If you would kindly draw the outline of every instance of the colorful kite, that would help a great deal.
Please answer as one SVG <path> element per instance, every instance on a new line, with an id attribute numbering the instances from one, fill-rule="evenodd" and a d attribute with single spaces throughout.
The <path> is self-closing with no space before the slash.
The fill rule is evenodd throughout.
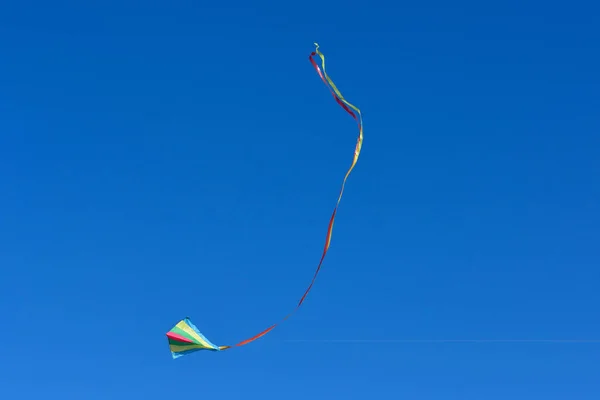
<path id="1" fill-rule="evenodd" d="M 325 84 L 329 89 L 337 103 L 357 121 L 359 133 L 352 162 L 343 180 L 335 208 L 330 219 L 328 227 L 324 249 L 319 263 L 311 282 L 293 311 L 284 318 L 280 323 L 286 320 L 299 309 L 314 284 L 330 245 L 333 226 L 337 210 L 342 197 L 347 179 L 356 164 L 362 147 L 363 135 L 362 115 L 358 108 L 346 101 L 326 72 L 324 55 L 319 50 L 319 45 L 315 42 L 316 50 L 309 55 L 309 60 Z M 263 336 L 275 328 L 279 323 L 273 325 L 252 337 L 232 346 L 216 346 L 203 336 L 200 332 L 192 323 L 187 316 L 166 334 L 173 358 L 177 358 L 190 353 L 202 350 L 219 351 L 242 346 L 254 341 Z M 313 57 L 317 55 L 321 58 L 321 67 L 318 66 Z"/>

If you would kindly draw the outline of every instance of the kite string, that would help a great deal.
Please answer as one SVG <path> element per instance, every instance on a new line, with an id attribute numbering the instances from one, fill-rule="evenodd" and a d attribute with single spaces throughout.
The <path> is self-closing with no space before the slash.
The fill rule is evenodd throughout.
<path id="1" fill-rule="evenodd" d="M 298 343 L 345 343 L 349 344 L 360 343 L 600 343 L 600 339 L 317 339 L 313 340 L 307 339 L 290 339 L 283 342 Z"/>
<path id="2" fill-rule="evenodd" d="M 358 108 L 345 100 L 340 91 L 326 73 L 325 64 L 325 58 L 319 49 L 319 45 L 315 42 L 316 50 L 310 54 L 309 59 L 311 63 L 325 84 L 329 89 L 337 103 L 356 120 L 358 124 L 359 132 L 352 162 L 344 177 L 338 197 L 337 201 L 330 219 L 327 232 L 324 249 L 318 265 L 311 281 L 309 285 L 293 311 L 283 318 L 281 322 L 285 321 L 298 310 L 306 298 L 313 286 L 320 271 L 323 262 L 330 246 L 335 217 L 343 194 L 346 182 L 358 159 L 362 148 L 363 138 L 363 133 L 362 114 Z M 235 347 L 239 347 L 247 344 L 265 335 L 278 325 L 278 323 L 273 325 L 252 337 L 236 344 Z M 317 54 L 321 60 L 321 69 L 313 58 Z M 233 346 L 219 346 L 220 350 L 226 350 Z M 352 111 L 356 111 L 356 114 Z"/>

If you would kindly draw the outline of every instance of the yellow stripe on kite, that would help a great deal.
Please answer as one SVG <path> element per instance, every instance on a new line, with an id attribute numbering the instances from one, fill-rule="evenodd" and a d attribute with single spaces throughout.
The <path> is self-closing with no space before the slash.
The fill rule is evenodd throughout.
<path id="1" fill-rule="evenodd" d="M 212 346 L 208 343 L 199 335 L 192 329 L 183 321 L 180 321 L 176 326 L 191 336 L 199 342 L 205 347 L 208 348 L 212 348 Z"/>

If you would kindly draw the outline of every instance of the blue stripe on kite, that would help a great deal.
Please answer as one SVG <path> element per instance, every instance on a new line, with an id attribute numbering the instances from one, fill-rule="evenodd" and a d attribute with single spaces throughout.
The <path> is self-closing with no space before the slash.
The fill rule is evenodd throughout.
<path id="1" fill-rule="evenodd" d="M 198 329 L 191 321 L 187 316 L 184 320 L 198 335 L 210 345 L 214 348 L 215 351 L 220 351 L 220 348 L 207 339 Z"/>

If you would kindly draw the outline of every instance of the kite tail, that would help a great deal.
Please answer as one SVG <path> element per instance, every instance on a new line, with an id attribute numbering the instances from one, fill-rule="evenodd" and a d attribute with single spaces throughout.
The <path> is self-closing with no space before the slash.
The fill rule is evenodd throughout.
<path id="1" fill-rule="evenodd" d="M 333 227 L 338 207 L 342 197 L 347 179 L 357 162 L 361 151 L 363 140 L 363 124 L 361 110 L 347 101 L 327 74 L 325 66 L 325 57 L 319 49 L 319 45 L 315 43 L 316 48 L 309 56 L 310 61 L 322 80 L 329 89 L 335 100 L 344 110 L 354 118 L 358 125 L 358 136 L 355 148 L 352 162 L 344 177 L 334 210 L 331 216 L 328 226 L 324 248 L 318 265 L 311 281 L 294 310 L 284 318 L 280 323 L 286 320 L 298 310 L 306 298 L 313 286 L 319 273 L 324 260 L 330 246 L 332 235 Z M 252 337 L 238 343 L 232 346 L 219 346 L 219 350 L 225 350 L 230 348 L 243 346 L 260 338 L 275 328 L 279 323 L 271 326 Z M 321 60 L 321 67 L 316 63 L 314 57 L 318 55 Z"/>

